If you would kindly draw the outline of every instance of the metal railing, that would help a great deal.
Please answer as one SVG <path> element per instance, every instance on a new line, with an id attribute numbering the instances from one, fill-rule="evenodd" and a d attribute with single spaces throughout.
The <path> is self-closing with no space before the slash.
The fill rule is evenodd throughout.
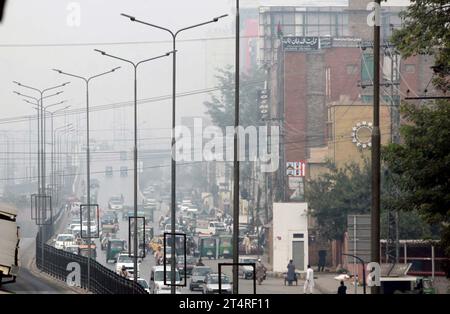
<path id="1" fill-rule="evenodd" d="M 87 257 L 57 249 L 47 244 L 44 244 L 44 252 L 45 258 L 42 266 L 41 254 L 36 254 L 36 262 L 37 268 L 47 273 L 56 279 L 63 281 L 67 281 L 67 276 L 71 273 L 72 269 L 67 270 L 69 264 L 74 262 L 80 264 L 80 280 L 81 288 L 87 289 L 88 285 L 87 270 Z M 90 292 L 97 294 L 145 294 L 147 293 L 143 287 L 133 281 L 119 275 L 94 260 L 90 260 Z M 48 228 L 43 228 L 44 232 L 39 231 L 36 238 L 36 250 L 38 253 L 41 249 L 41 234 L 46 242 L 51 238 L 52 234 L 53 226 L 49 224 Z"/>

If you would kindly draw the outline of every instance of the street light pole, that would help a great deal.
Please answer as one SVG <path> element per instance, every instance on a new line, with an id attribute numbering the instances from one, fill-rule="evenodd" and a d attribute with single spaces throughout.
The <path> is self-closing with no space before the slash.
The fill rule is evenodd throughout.
<path id="1" fill-rule="evenodd" d="M 50 178 L 51 184 L 51 192 L 53 204 L 57 204 L 56 200 L 54 197 L 55 192 L 54 167 L 54 131 L 54 114 L 61 111 L 65 110 L 71 107 L 72 106 L 66 106 L 66 107 L 58 109 L 52 112 L 48 111 L 50 113 L 51 117 L 51 174 Z M 58 104 L 65 102 L 63 101 Z"/>
<path id="2" fill-rule="evenodd" d="M 88 282 L 87 285 L 87 289 L 90 290 L 90 271 L 91 249 L 91 221 L 90 217 L 91 209 L 90 184 L 90 150 L 89 127 L 89 83 L 92 79 L 111 73 L 120 68 L 119 66 L 108 71 L 92 76 L 88 78 L 83 77 L 62 71 L 58 69 L 52 69 L 60 74 L 62 74 L 80 79 L 84 81 L 86 85 L 86 144 L 86 151 L 87 185 L 87 205 L 88 209 L 87 214 L 87 223 L 88 247 L 87 273 Z"/>
<path id="3" fill-rule="evenodd" d="M 375 0 L 375 12 L 374 35 L 374 79 L 373 90 L 374 94 L 373 113 L 372 149 L 371 155 L 372 159 L 372 191 L 371 224 L 371 261 L 373 262 L 380 263 L 380 144 L 380 120 L 379 116 L 380 106 L 380 26 L 380 12 L 381 0 Z M 374 285 L 371 289 L 371 294 L 380 294 L 380 287 Z"/>
<path id="4" fill-rule="evenodd" d="M 41 170 L 42 172 L 41 166 L 42 162 L 41 161 L 41 133 L 42 131 L 40 125 L 40 121 L 41 117 L 40 112 L 41 103 L 40 102 L 41 100 L 35 97 L 23 94 L 19 92 L 15 91 L 12 91 L 16 94 L 23 97 L 34 100 L 34 102 L 32 102 L 26 99 L 22 100 L 34 106 L 37 106 L 36 110 L 37 110 L 37 151 L 38 175 L 37 173 L 38 181 L 38 186 L 37 193 L 41 195 Z M 50 98 L 51 97 L 56 96 L 62 93 L 62 91 L 53 94 L 42 97 L 42 99 Z M 18 84 L 20 83 L 15 83 Z"/>
<path id="5" fill-rule="evenodd" d="M 122 13 L 121 15 L 129 19 L 134 22 L 136 22 L 155 28 L 168 32 L 172 38 L 173 65 L 172 68 L 172 123 L 171 150 L 172 154 L 171 163 L 171 239 L 172 237 L 171 248 L 172 252 L 175 252 L 176 248 L 175 243 L 176 210 L 176 171 L 175 148 L 176 141 L 175 137 L 176 115 L 176 39 L 179 34 L 184 31 L 212 23 L 218 22 L 218 20 L 227 16 L 227 14 L 216 17 L 209 21 L 208 21 L 183 28 L 175 32 L 167 28 L 139 20 L 132 16 Z M 174 270 L 176 267 L 176 263 L 175 254 L 172 254 L 171 259 L 171 293 L 176 294 L 176 275 Z"/>
<path id="6" fill-rule="evenodd" d="M 112 55 L 97 49 L 93 49 L 100 53 L 104 56 L 107 56 L 121 61 L 126 62 L 132 65 L 134 69 L 134 218 L 135 216 L 134 225 L 134 241 L 133 245 L 134 251 L 134 281 L 137 285 L 138 273 L 138 265 L 137 261 L 138 257 L 138 236 L 137 223 L 138 209 L 137 211 L 138 195 L 137 191 L 138 181 L 137 179 L 138 175 L 138 162 L 137 131 L 137 69 L 140 64 L 168 56 L 175 51 L 165 53 L 165 54 L 151 58 L 139 61 L 137 63 L 129 60 Z"/>
<path id="7" fill-rule="evenodd" d="M 238 257 L 239 253 L 239 185 L 240 177 L 238 153 L 239 145 L 238 133 L 239 119 L 239 105 L 240 97 L 239 99 L 240 82 L 239 78 L 240 66 L 240 13 L 239 0 L 236 0 L 236 31 L 235 38 L 236 36 L 235 45 L 235 123 L 234 125 L 235 129 L 234 136 L 234 154 L 233 171 L 234 169 L 233 180 L 233 264 L 233 293 L 238 295 L 238 280 L 239 280 L 237 263 L 239 262 Z"/>
<path id="8" fill-rule="evenodd" d="M 51 90 L 63 87 L 70 83 L 71 82 L 66 82 L 58 85 L 41 90 L 34 87 L 28 86 L 16 81 L 12 82 L 18 85 L 18 86 L 32 90 L 38 92 L 40 95 L 40 102 L 41 132 L 40 140 L 41 144 L 41 177 L 42 177 L 41 181 L 41 185 L 40 189 L 39 194 L 45 194 L 45 156 L 43 138 L 44 138 L 42 133 L 43 133 L 43 101 L 46 97 L 44 97 L 44 93 Z M 58 94 L 62 92 L 59 92 L 55 94 Z"/>

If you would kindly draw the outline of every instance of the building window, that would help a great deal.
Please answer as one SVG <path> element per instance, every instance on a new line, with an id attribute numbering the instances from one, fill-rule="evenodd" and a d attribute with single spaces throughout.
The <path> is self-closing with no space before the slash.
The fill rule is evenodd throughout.
<path id="1" fill-rule="evenodd" d="M 302 233 L 295 233 L 297 234 L 293 234 L 293 238 L 304 238 L 304 234 Z"/>
<path id="2" fill-rule="evenodd" d="M 373 81 L 373 54 L 369 54 L 365 53 L 362 55 L 361 64 L 361 80 L 362 82 Z"/>
<path id="3" fill-rule="evenodd" d="M 356 74 L 357 70 L 357 66 L 353 64 L 350 64 L 346 66 L 346 71 L 348 75 L 351 75 Z"/>
<path id="4" fill-rule="evenodd" d="M 415 73 L 415 65 L 413 64 L 406 64 L 405 67 L 405 72 L 411 74 Z"/>
<path id="5" fill-rule="evenodd" d="M 325 71 L 325 75 L 326 83 L 325 81 L 326 92 L 326 96 L 327 98 L 331 98 L 331 69 L 330 67 L 326 67 Z"/>

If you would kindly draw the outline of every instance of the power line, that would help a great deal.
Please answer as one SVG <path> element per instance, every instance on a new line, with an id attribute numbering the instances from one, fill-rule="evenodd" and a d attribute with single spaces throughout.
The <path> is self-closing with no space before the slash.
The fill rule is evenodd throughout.
<path id="1" fill-rule="evenodd" d="M 164 40 L 159 40 L 157 41 L 136 41 L 114 42 L 98 42 L 76 43 L 42 43 L 20 44 L 0 44 L 0 48 L 25 48 L 48 47 L 72 47 L 77 46 L 81 47 L 86 46 L 100 46 L 123 45 L 141 45 L 154 44 L 167 44 L 172 43 L 172 41 Z M 221 37 L 207 37 L 199 38 L 183 39 L 177 41 L 179 42 L 195 42 L 214 41 L 229 40 L 233 40 L 236 38 L 233 36 L 225 36 Z M 240 38 L 263 38 L 259 36 L 254 36 L 246 35 L 244 36 L 240 36 Z"/>

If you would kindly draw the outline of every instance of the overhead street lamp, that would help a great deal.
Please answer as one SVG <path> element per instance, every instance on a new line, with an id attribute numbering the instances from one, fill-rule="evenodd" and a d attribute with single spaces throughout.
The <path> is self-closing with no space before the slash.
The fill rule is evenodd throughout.
<path id="1" fill-rule="evenodd" d="M 87 269 L 88 280 L 87 289 L 90 290 L 90 271 L 91 249 L 91 243 L 90 245 L 91 237 L 91 223 L 90 214 L 91 210 L 90 183 L 90 150 L 89 127 L 89 83 L 92 79 L 111 73 L 120 68 L 121 67 L 116 67 L 108 71 L 88 77 L 84 77 L 65 72 L 61 70 L 57 69 L 52 69 L 60 74 L 62 74 L 80 79 L 84 81 L 86 85 L 86 140 L 86 153 L 87 183 L 87 202 L 88 206 L 87 217 L 87 232 L 89 244 L 88 254 Z"/>
<path id="2" fill-rule="evenodd" d="M 123 58 L 112 55 L 97 49 L 93 49 L 100 53 L 104 56 L 107 56 L 121 61 L 126 62 L 132 65 L 134 69 L 134 215 L 135 219 L 134 226 L 134 254 L 134 280 L 137 284 L 138 275 L 137 260 L 138 256 L 137 229 L 137 218 L 138 214 L 137 205 L 137 170 L 138 166 L 137 161 L 138 156 L 137 139 L 137 69 L 140 64 L 168 56 L 175 51 L 165 53 L 165 54 L 151 58 L 142 60 L 138 62 L 134 62 Z M 131 230 L 128 231 L 131 232 Z"/>
<path id="3" fill-rule="evenodd" d="M 52 189 L 53 189 L 54 181 L 54 165 L 53 167 L 54 161 L 54 156 L 53 137 L 53 122 L 54 114 L 61 111 L 65 110 L 71 107 L 72 106 L 67 106 L 63 108 L 58 109 L 52 112 L 52 111 L 47 110 L 48 108 L 65 103 L 66 99 L 57 103 L 45 106 L 44 108 L 44 112 L 50 114 L 51 116 L 51 145 L 52 149 L 51 154 L 51 175 L 50 177 Z M 28 99 L 22 99 L 26 102 L 35 106 L 34 108 L 39 111 L 39 105 L 37 105 L 32 102 L 27 100 Z M 45 137 L 46 131 L 45 132 L 46 127 L 46 124 L 44 121 L 44 141 L 46 141 L 46 135 Z M 53 193 L 52 191 L 52 195 L 53 197 Z M 55 202 L 55 200 L 52 201 Z"/>
<path id="4" fill-rule="evenodd" d="M 56 145 L 54 145 L 58 147 L 58 154 L 57 163 L 56 161 L 57 167 L 55 168 L 60 168 L 56 171 L 59 173 L 59 178 L 57 186 L 58 186 L 57 198 L 59 203 L 60 192 L 61 188 L 60 187 L 62 184 L 61 180 L 63 171 L 61 171 L 62 157 L 62 143 L 61 136 L 70 132 L 75 131 L 75 130 L 72 123 L 68 124 L 55 129 L 54 134 L 55 142 L 59 143 Z M 55 182 L 56 180 L 56 174 L 55 176 Z M 56 148 L 55 146 L 55 150 L 56 152 Z M 60 132 L 60 134 L 57 133 Z"/>
<path id="5" fill-rule="evenodd" d="M 49 91 L 52 90 L 63 87 L 69 84 L 71 82 L 64 82 L 64 83 L 47 88 L 41 90 L 31 86 L 26 85 L 16 81 L 12 81 L 18 86 L 38 92 L 40 96 L 40 105 L 41 127 L 41 164 L 42 162 L 41 175 L 42 176 L 40 194 L 45 194 L 46 185 L 45 182 L 45 146 L 43 142 L 43 134 L 42 134 L 44 129 L 43 126 L 43 104 L 44 94 Z"/>
<path id="6" fill-rule="evenodd" d="M 175 191 L 176 187 L 176 163 L 174 158 L 175 154 L 175 142 L 176 142 L 174 129 L 176 125 L 176 110 L 176 41 L 177 37 L 181 32 L 212 23 L 218 22 L 222 18 L 229 16 L 226 14 L 216 17 L 211 20 L 190 26 L 174 31 L 164 27 L 139 20 L 132 16 L 122 13 L 121 15 L 129 19 L 134 22 L 136 22 L 155 28 L 168 32 L 172 38 L 173 49 L 172 47 L 173 55 L 172 82 L 172 138 L 171 143 L 172 147 L 171 170 L 171 222 L 172 252 L 175 252 L 175 240 L 176 208 L 176 195 Z M 174 253 L 171 257 L 171 293 L 176 294 L 176 275 L 174 269 L 177 267 Z"/>
<path id="7" fill-rule="evenodd" d="M 26 102 L 35 106 L 37 106 L 37 133 L 38 139 L 37 143 L 38 151 L 37 161 L 38 165 L 38 188 L 37 192 L 38 194 L 42 194 L 41 187 L 41 174 L 42 170 L 41 168 L 42 164 L 41 147 L 41 141 L 42 137 L 41 132 L 42 134 L 41 124 L 40 117 L 41 119 L 40 111 L 42 111 L 41 105 L 42 107 L 41 101 L 44 99 L 59 95 L 60 94 L 64 92 L 60 91 L 50 95 L 44 96 L 40 99 L 35 97 L 23 94 L 17 91 L 12 91 L 19 96 L 34 100 L 35 101 L 34 103 L 26 99 L 22 99 Z"/>
<path id="8" fill-rule="evenodd" d="M 57 204 L 55 199 L 53 199 L 53 195 L 55 190 L 55 161 L 54 156 L 55 152 L 54 141 L 54 122 L 53 124 L 54 119 L 54 115 L 59 112 L 69 109 L 71 107 L 70 105 L 62 108 L 57 109 L 52 112 L 48 111 L 50 113 L 51 117 L 51 168 L 51 178 L 50 176 L 51 184 L 52 198 L 54 202 L 54 204 Z M 65 101 L 61 102 L 62 103 Z"/>

